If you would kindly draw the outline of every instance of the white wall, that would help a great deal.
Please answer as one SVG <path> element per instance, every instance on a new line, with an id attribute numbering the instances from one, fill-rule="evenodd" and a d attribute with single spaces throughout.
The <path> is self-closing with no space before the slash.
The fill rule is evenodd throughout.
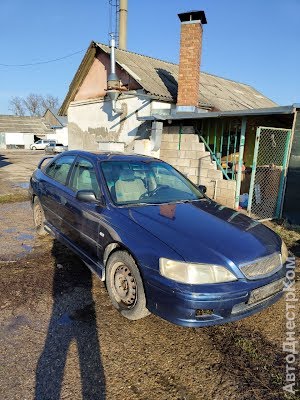
<path id="1" fill-rule="evenodd" d="M 143 97 L 128 97 L 117 100 L 117 108 L 122 108 L 123 114 L 118 114 L 112 111 L 112 105 L 110 100 L 104 99 L 78 102 L 74 102 L 70 104 L 68 111 L 69 145 L 69 149 L 76 149 L 97 150 L 99 147 L 99 142 L 115 142 L 124 143 L 125 147 L 132 144 L 138 133 L 138 130 L 144 122 L 138 121 L 137 116 L 150 115 L 150 100 Z"/>
<path id="2" fill-rule="evenodd" d="M 54 129 L 53 132 L 54 133 L 47 134 L 46 137 L 47 139 L 51 139 L 56 140 L 57 143 L 61 143 L 65 146 L 69 145 L 68 144 L 68 128 L 66 125 L 66 127 Z"/>
<path id="3" fill-rule="evenodd" d="M 6 132 L 5 135 L 5 140 L 6 146 L 11 145 L 19 146 L 23 146 L 27 149 L 29 149 L 30 143 L 31 145 L 34 141 L 34 134 L 30 133 L 24 133 L 16 132 L 14 133 L 10 132 Z"/>

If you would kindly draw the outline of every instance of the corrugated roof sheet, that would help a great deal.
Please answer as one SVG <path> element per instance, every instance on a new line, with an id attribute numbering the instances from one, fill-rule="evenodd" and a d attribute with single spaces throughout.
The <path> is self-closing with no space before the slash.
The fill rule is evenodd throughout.
<path id="1" fill-rule="evenodd" d="M 43 135 L 52 132 L 45 123 L 42 118 L 34 117 L 23 116 L 5 115 L 0 115 L 0 132 L 11 132 L 15 133 L 19 132 L 24 133 L 33 133 L 37 135 Z"/>
<path id="2" fill-rule="evenodd" d="M 210 73 L 200 72 L 199 102 L 202 107 L 211 107 L 215 110 L 225 111 L 230 110 L 234 110 L 271 107 L 277 106 L 277 104 L 249 85 L 209 74 Z M 138 83 L 150 94 L 156 96 L 162 100 L 176 102 L 178 83 L 178 65 L 161 60 L 146 56 L 124 50 L 116 49 L 116 60 L 119 65 L 123 64 L 139 77 Z M 110 48 L 104 44 L 95 43 L 101 50 L 108 54 L 110 53 Z"/>

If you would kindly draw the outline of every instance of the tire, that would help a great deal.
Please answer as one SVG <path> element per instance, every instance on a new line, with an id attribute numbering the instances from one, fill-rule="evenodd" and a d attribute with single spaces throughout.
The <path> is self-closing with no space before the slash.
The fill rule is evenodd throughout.
<path id="1" fill-rule="evenodd" d="M 34 223 L 36 231 L 39 236 L 43 236 L 47 234 L 47 231 L 46 231 L 44 226 L 45 218 L 43 209 L 39 200 L 36 196 L 34 199 L 33 208 L 33 215 Z"/>
<path id="2" fill-rule="evenodd" d="M 126 318 L 130 320 L 137 320 L 145 317 L 150 314 L 146 307 L 146 299 L 143 284 L 139 270 L 134 260 L 128 252 L 124 251 L 115 251 L 109 258 L 106 267 L 106 287 L 112 303 L 115 308 Z"/>
<path id="3" fill-rule="evenodd" d="M 36 150 L 36 147 L 34 146 L 30 149 L 32 150 Z"/>

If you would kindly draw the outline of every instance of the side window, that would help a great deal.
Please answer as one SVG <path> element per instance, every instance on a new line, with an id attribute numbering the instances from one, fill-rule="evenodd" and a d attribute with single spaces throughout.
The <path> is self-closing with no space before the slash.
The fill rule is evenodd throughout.
<path id="1" fill-rule="evenodd" d="M 99 198 L 101 194 L 101 191 L 97 180 L 96 175 L 95 169 L 92 163 L 86 159 L 82 158 L 78 158 L 75 165 L 72 176 L 69 186 L 70 186 L 72 190 L 76 191 L 81 190 L 89 190 L 94 192 L 97 198 Z"/>
<path id="2" fill-rule="evenodd" d="M 65 185 L 67 180 L 68 174 L 70 170 L 72 163 L 74 162 L 75 156 L 65 156 L 61 157 L 57 160 L 53 162 L 48 166 L 46 167 L 45 172 L 48 176 L 61 183 Z"/>

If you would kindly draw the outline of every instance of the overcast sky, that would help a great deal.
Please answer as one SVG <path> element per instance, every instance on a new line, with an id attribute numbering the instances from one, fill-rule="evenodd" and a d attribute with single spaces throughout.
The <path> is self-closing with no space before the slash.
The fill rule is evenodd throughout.
<path id="1" fill-rule="evenodd" d="M 128 0 L 129 5 L 128 24 L 128 50 L 178 63 L 180 25 L 177 13 L 192 10 L 205 10 L 208 24 L 204 26 L 204 37 L 201 70 L 207 72 L 249 84 L 279 104 L 284 105 L 300 102 L 300 40 L 300 0 L 132 0 Z M 89 44 L 93 40 L 108 44 L 109 20 L 109 0 L 53 0 L 49 1 L 35 0 L 0 0 L 0 64 L 23 64 L 40 62 L 62 57 L 81 50 L 82 52 L 60 61 L 27 67 L 7 66 L 0 65 L 0 114 L 9 114 L 9 101 L 12 96 L 25 96 L 31 92 L 56 95 L 63 101 L 71 81 Z"/>

